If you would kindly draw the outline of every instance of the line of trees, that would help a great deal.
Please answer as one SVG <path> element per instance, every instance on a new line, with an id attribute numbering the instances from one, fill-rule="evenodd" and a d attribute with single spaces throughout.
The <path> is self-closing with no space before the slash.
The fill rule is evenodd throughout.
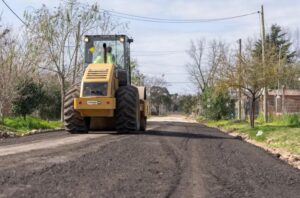
<path id="1" fill-rule="evenodd" d="M 291 34 L 275 24 L 271 26 L 270 31 L 266 36 L 265 51 L 265 67 L 262 63 L 262 42 L 258 39 L 249 38 L 244 42 L 244 46 L 240 54 L 239 50 L 230 48 L 230 45 L 222 41 L 212 41 L 207 43 L 204 39 L 191 42 L 191 46 L 188 52 L 191 62 L 187 64 L 187 69 L 193 82 L 198 89 L 198 93 L 201 103 L 201 114 L 209 118 L 218 119 L 231 117 L 234 112 L 232 97 L 228 97 L 237 93 L 237 90 L 241 90 L 242 94 L 248 98 L 250 102 L 250 125 L 254 127 L 255 112 L 258 99 L 262 97 L 263 89 L 266 84 L 271 89 L 278 89 L 278 82 L 288 88 L 299 88 L 299 83 L 298 79 L 300 76 L 299 36 L 294 38 L 294 41 L 291 40 Z M 213 112 L 213 115 L 207 114 L 207 109 Z M 216 98 L 219 100 L 214 100 Z"/>

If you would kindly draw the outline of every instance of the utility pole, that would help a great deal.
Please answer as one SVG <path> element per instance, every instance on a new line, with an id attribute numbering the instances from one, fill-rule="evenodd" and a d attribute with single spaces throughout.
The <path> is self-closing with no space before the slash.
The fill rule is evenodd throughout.
<path id="1" fill-rule="evenodd" d="M 262 62 L 264 73 L 265 76 L 263 77 L 265 78 L 264 83 L 264 96 L 263 100 L 264 116 L 264 121 L 267 122 L 268 122 L 268 104 L 267 100 L 268 96 L 268 89 L 266 79 L 266 72 L 265 55 L 265 32 L 264 15 L 264 8 L 262 4 L 261 9 L 261 13 L 260 11 L 261 17 L 261 30 L 262 52 Z"/>
<path id="2" fill-rule="evenodd" d="M 277 82 L 277 94 L 275 102 L 277 103 L 275 103 L 276 107 L 275 109 L 276 111 L 274 112 L 279 113 L 279 107 L 278 109 L 279 104 L 278 101 L 280 97 L 280 90 L 279 92 L 280 86 L 280 77 L 278 77 Z M 281 72 L 281 51 L 282 45 L 280 45 L 279 48 L 279 53 L 278 68 L 277 73 L 278 71 L 278 76 L 280 76 Z M 283 106 L 281 103 L 281 110 L 283 113 L 282 106 Z"/>
<path id="3" fill-rule="evenodd" d="M 242 112 L 242 102 L 241 85 L 241 77 L 242 73 L 241 75 L 242 58 L 242 39 L 240 39 L 238 40 L 239 46 L 239 53 L 238 57 L 239 61 L 238 70 L 239 80 L 238 97 L 238 119 L 241 120 L 242 118 L 241 114 Z"/>

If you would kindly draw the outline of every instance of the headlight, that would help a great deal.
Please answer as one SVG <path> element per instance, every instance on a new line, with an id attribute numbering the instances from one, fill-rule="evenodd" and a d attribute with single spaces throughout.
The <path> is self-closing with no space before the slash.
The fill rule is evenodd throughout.
<path id="1" fill-rule="evenodd" d="M 120 39 L 119 39 L 121 43 L 124 43 L 125 39 L 124 37 L 120 37 Z"/>

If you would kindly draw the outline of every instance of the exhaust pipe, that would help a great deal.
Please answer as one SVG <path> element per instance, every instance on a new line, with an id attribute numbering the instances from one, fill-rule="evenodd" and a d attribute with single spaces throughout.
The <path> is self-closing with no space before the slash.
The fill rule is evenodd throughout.
<path id="1" fill-rule="evenodd" d="M 103 44 L 104 54 L 104 63 L 107 63 L 107 48 L 106 43 Z"/>

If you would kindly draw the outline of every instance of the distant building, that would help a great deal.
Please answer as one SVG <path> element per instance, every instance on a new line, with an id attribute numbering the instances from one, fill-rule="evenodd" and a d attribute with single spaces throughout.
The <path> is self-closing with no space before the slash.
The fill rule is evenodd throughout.
<path id="1" fill-rule="evenodd" d="M 295 113 L 300 112 L 300 90 L 282 89 L 278 89 L 280 90 L 273 90 L 269 91 L 268 100 L 268 109 L 271 114 L 279 114 L 279 115 L 283 113 Z M 260 106 L 263 110 L 262 106 L 262 101 Z"/>
<path id="2" fill-rule="evenodd" d="M 300 90 L 284 89 L 280 89 L 278 90 L 270 90 L 268 94 L 268 109 L 270 114 L 273 114 L 280 115 L 284 113 L 300 113 Z M 251 100 L 245 96 L 243 94 L 241 103 L 242 105 L 241 114 L 241 118 L 244 119 L 250 114 L 250 110 Z M 257 101 L 255 113 L 257 116 L 259 113 L 263 113 L 263 94 L 258 101 L 257 99 Z M 236 119 L 238 116 L 238 101 L 236 92 L 231 92 L 231 96 L 235 101 L 235 105 Z"/>

